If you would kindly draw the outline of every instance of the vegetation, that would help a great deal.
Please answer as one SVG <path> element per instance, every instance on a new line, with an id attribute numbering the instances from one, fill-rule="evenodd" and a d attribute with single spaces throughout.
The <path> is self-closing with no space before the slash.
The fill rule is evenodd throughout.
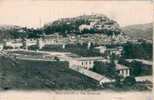
<path id="1" fill-rule="evenodd" d="M 148 43 L 144 41 L 142 41 L 141 44 L 137 44 L 129 42 L 124 45 L 123 48 L 123 56 L 121 57 L 128 59 L 137 59 L 135 58 L 143 59 L 152 60 L 152 49 L 153 51 L 152 44 L 150 43 Z"/>
<path id="2" fill-rule="evenodd" d="M 65 90 L 80 90 L 93 89 L 97 89 L 98 87 L 96 81 L 85 76 L 68 68 L 68 63 L 66 62 L 62 62 L 56 61 L 52 62 L 42 61 L 31 61 L 21 60 L 17 60 L 13 58 L 7 58 L 2 56 L 1 58 L 0 56 L 0 88 L 7 90 L 8 89 L 13 89 L 36 90 L 41 89 L 60 90 L 64 89 Z"/>
<path id="3" fill-rule="evenodd" d="M 96 51 L 95 51 L 93 47 L 89 49 L 88 49 L 86 44 L 81 45 L 79 44 L 68 44 L 68 46 L 67 44 L 65 48 L 63 48 L 59 46 L 51 45 L 47 45 L 40 50 L 47 51 L 52 51 L 67 52 L 71 52 L 80 56 L 87 57 L 92 57 L 99 56 L 103 55 L 101 54 Z"/>
<path id="4" fill-rule="evenodd" d="M 118 91 L 141 91 L 139 92 L 144 91 L 152 91 L 152 82 L 148 81 L 140 82 L 134 82 L 136 81 L 132 78 L 130 79 L 129 80 L 132 80 L 132 84 L 131 82 L 132 85 L 129 84 L 131 83 L 127 81 L 127 83 L 121 82 L 117 85 L 116 83 L 112 83 L 108 84 L 105 85 L 105 88 L 107 88 L 117 92 Z M 128 78 L 126 79 L 128 80 Z"/>
<path id="5" fill-rule="evenodd" d="M 118 63 L 129 67 L 130 69 L 130 75 L 133 76 L 141 76 L 148 75 L 152 75 L 152 66 L 150 65 L 142 64 L 144 63 L 135 60 L 131 62 L 126 61 L 126 60 L 122 58 L 120 59 L 119 59 Z"/>
<path id="6" fill-rule="evenodd" d="M 117 78 L 119 77 L 117 72 L 116 71 L 115 65 L 114 62 L 111 61 L 111 63 L 105 63 L 97 61 L 94 63 L 94 66 L 92 70 L 95 72 L 96 72 L 105 76 L 109 78 L 115 79 L 119 79 Z"/>
<path id="7" fill-rule="evenodd" d="M 29 38 L 36 38 L 40 37 L 40 36 L 42 33 L 42 29 L 35 29 L 31 28 L 23 27 L 13 25 L 11 26 L 12 25 L 8 26 L 3 25 L 5 26 L 0 26 L 0 40 L 5 39 L 17 39 L 22 38 L 20 39 Z"/>
<path id="8" fill-rule="evenodd" d="M 97 33 L 111 35 L 114 33 L 115 34 L 120 34 L 121 30 L 120 30 L 119 26 L 116 21 L 110 19 L 105 16 L 100 14 L 95 14 L 97 15 L 85 15 L 72 18 L 64 18 L 57 20 L 52 23 L 47 24 L 44 26 L 44 30 L 46 34 L 52 34 L 56 32 L 59 32 L 61 35 L 66 36 L 66 34 L 84 34 L 88 33 L 92 34 Z M 90 25 L 91 22 L 94 22 L 90 20 L 94 20 L 96 23 L 96 25 L 101 25 L 102 27 L 102 29 L 98 29 L 95 27 L 88 29 L 90 28 L 85 28 L 82 30 L 79 29 L 80 25 L 88 25 L 86 26 Z M 100 20 L 98 21 L 95 20 Z M 107 26 L 109 27 L 106 27 Z"/>
<path id="9" fill-rule="evenodd" d="M 134 84 L 130 86 L 124 84 L 124 82 L 119 82 L 118 86 L 117 87 L 117 83 L 106 84 L 105 87 L 100 87 L 95 80 L 92 79 L 83 75 L 68 68 L 68 63 L 66 62 L 61 62 L 57 61 L 53 62 L 43 61 L 34 61 L 18 60 L 13 58 L 9 58 L 2 56 L 0 56 L 0 88 L 6 90 L 73 90 L 91 90 L 110 89 L 116 91 L 124 91 L 135 90 L 140 91 L 151 90 L 152 86 L 152 83 L 148 81 L 142 82 L 137 82 Z"/>
<path id="10" fill-rule="evenodd" d="M 122 29 L 125 33 L 133 39 L 145 39 L 152 40 L 152 38 L 153 30 L 152 32 L 153 28 L 152 23 L 146 23 L 148 24 L 144 24 L 132 25 L 124 27 Z"/>
<path id="11" fill-rule="evenodd" d="M 135 78 L 133 77 L 126 77 L 123 82 L 125 85 L 130 86 L 135 84 L 136 82 Z"/>

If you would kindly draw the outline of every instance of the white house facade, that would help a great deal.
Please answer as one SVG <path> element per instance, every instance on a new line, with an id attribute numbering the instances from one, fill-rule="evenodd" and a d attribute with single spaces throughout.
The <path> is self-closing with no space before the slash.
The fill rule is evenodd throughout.
<path id="1" fill-rule="evenodd" d="M 0 44 L 0 51 L 2 51 L 4 47 L 4 45 L 2 44 Z"/>

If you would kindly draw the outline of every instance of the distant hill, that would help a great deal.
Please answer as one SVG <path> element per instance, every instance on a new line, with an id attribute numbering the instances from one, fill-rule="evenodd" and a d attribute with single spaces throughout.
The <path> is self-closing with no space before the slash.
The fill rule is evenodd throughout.
<path id="1" fill-rule="evenodd" d="M 134 39 L 141 39 L 139 38 L 144 39 L 152 40 L 153 29 L 151 28 L 153 28 L 152 23 L 147 23 L 149 24 L 140 24 L 127 26 L 122 28 L 123 31 L 129 36 Z"/>
<path id="2" fill-rule="evenodd" d="M 0 28 L 0 41 L 4 39 L 11 39 L 24 38 L 28 38 L 29 37 L 30 38 L 37 37 L 39 33 L 40 35 L 41 33 L 40 29 L 36 29 L 24 27 L 22 27 L 14 25 L 1 25 Z"/>
<path id="3" fill-rule="evenodd" d="M 54 22 L 47 24 L 44 26 L 44 30 L 46 34 L 51 34 L 57 32 L 58 32 L 63 35 L 70 34 L 84 34 L 88 33 L 92 34 L 96 33 L 103 34 L 112 35 L 113 33 L 118 34 L 122 33 L 121 32 L 119 25 L 117 22 L 109 18 L 102 14 L 93 14 L 91 15 L 84 15 L 71 18 L 62 18 L 54 21 Z"/>
<path id="4" fill-rule="evenodd" d="M 27 35 L 25 30 L 26 28 L 21 27 L 13 25 L 1 25 L 0 28 L 0 40 L 5 39 L 13 39 L 17 38 L 26 37 L 26 35 Z"/>

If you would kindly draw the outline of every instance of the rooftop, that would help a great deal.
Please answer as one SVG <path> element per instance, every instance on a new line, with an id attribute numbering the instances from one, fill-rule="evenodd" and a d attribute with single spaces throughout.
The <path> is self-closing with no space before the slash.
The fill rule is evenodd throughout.
<path id="1" fill-rule="evenodd" d="M 93 60 L 104 60 L 104 58 L 102 57 L 82 57 L 76 58 L 72 57 L 72 59 L 80 61 Z"/>
<path id="2" fill-rule="evenodd" d="M 104 46 L 100 46 L 98 47 L 94 47 L 97 49 L 107 48 Z"/>
<path id="3" fill-rule="evenodd" d="M 130 69 L 128 67 L 120 64 L 116 64 L 116 69 L 119 70 L 126 69 Z"/>

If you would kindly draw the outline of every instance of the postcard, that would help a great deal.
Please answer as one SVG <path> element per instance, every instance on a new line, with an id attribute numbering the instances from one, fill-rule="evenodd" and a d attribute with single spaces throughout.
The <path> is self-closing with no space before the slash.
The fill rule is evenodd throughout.
<path id="1" fill-rule="evenodd" d="M 153 61 L 153 2 L 148 0 L 108 0 L 65 0 L 67 1 L 59 0 L 1 0 L 0 3 L 0 79 L 0 100 L 154 100 L 153 85 L 153 67 L 152 69 Z"/>

